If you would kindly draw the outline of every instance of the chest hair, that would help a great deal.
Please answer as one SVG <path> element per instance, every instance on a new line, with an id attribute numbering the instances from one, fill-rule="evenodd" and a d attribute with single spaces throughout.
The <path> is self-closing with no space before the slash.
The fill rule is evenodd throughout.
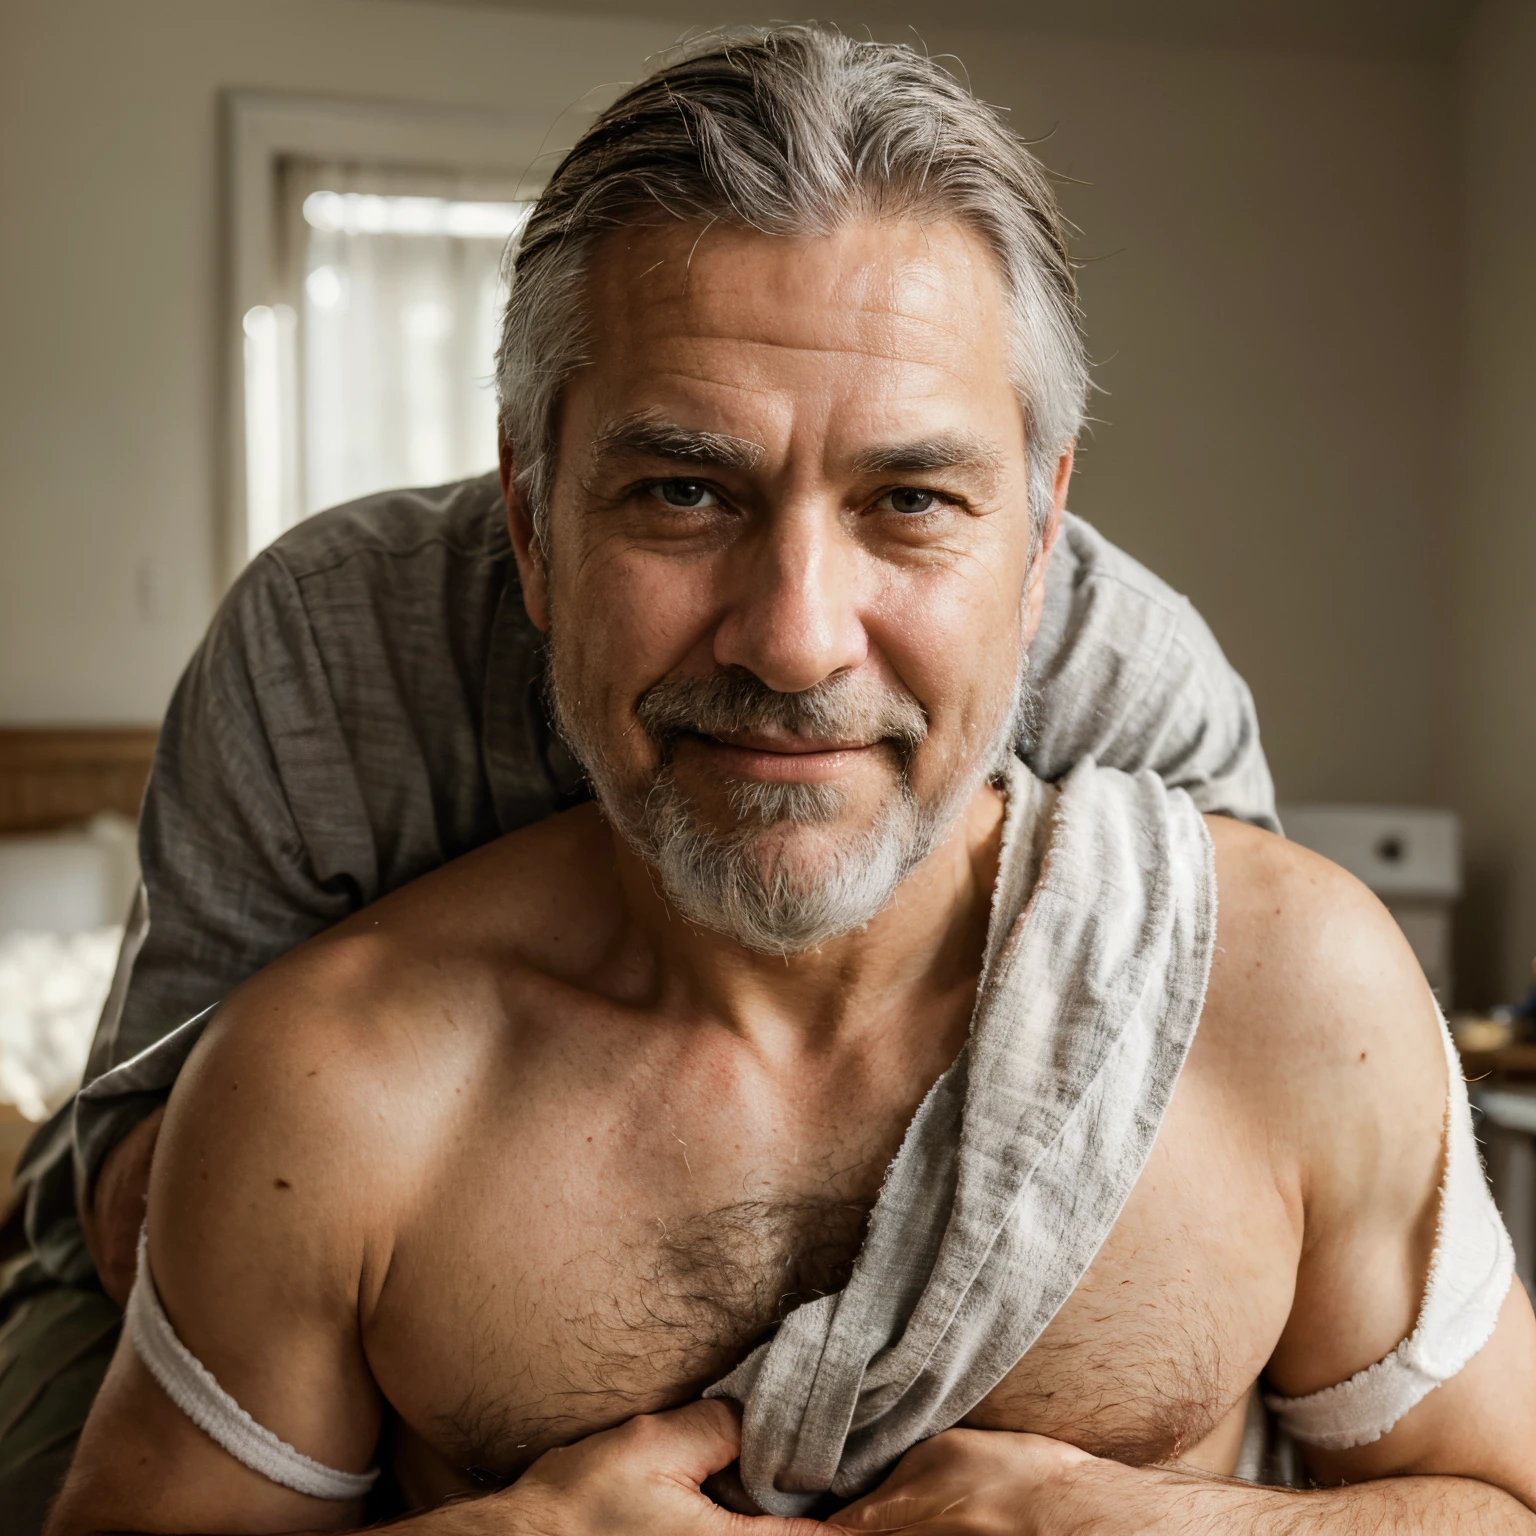
<path id="1" fill-rule="evenodd" d="M 548 1284 L 547 1323 L 537 1331 L 548 1343 L 510 1381 L 488 1366 L 526 1350 L 478 1349 L 461 1399 L 437 1424 L 439 1444 L 463 1465 L 506 1477 L 543 1451 L 629 1417 L 692 1399 L 763 1341 L 794 1308 L 844 1287 L 861 1243 L 872 1200 L 841 1199 L 741 1202 L 623 1236 L 564 1265 Z"/>

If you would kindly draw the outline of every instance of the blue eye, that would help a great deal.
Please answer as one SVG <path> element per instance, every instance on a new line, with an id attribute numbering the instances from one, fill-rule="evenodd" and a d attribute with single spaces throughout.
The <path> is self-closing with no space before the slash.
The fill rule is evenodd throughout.
<path id="1" fill-rule="evenodd" d="M 681 509 L 695 509 L 715 505 L 717 499 L 712 491 L 702 482 L 691 479 L 672 479 L 653 483 L 651 492 L 669 506 Z"/>
<path id="2" fill-rule="evenodd" d="M 939 504 L 940 498 L 936 492 L 919 488 L 904 487 L 890 491 L 883 497 L 880 505 L 899 514 L 908 515 L 919 515 L 932 511 Z"/>

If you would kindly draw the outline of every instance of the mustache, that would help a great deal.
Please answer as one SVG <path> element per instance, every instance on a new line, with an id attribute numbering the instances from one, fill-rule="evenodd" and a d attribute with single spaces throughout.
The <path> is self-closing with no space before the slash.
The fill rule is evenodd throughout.
<path id="1" fill-rule="evenodd" d="M 772 731 L 813 739 L 823 738 L 890 743 L 905 768 L 928 733 L 927 715 L 914 697 L 855 674 L 837 674 L 800 692 L 776 692 L 746 668 L 732 667 L 707 676 L 662 680 L 648 688 L 636 703 L 636 714 L 643 730 L 666 762 L 679 737 L 686 734 L 713 736 Z"/>

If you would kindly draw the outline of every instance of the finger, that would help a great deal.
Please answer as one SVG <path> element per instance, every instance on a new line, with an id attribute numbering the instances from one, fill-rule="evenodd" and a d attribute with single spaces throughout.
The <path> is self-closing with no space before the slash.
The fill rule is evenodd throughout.
<path id="1" fill-rule="evenodd" d="M 639 1433 L 639 1452 L 654 1470 L 687 1480 L 696 1485 L 737 1459 L 740 1451 L 740 1418 L 736 1405 L 720 1400 L 704 1400 L 631 1422 Z"/>
<path id="2" fill-rule="evenodd" d="M 876 1491 L 829 1517 L 826 1525 L 863 1533 L 878 1533 L 899 1531 L 919 1523 L 936 1512 L 930 1502 L 902 1495 L 891 1495 Z"/>
<path id="3" fill-rule="evenodd" d="M 954 1490 L 949 1485 L 947 1458 L 936 1456 L 933 1447 L 945 1437 L 941 1436 L 910 1449 L 876 1488 L 830 1517 L 826 1523 L 861 1532 L 879 1532 L 899 1530 L 910 1526 L 944 1508 Z"/>
<path id="4" fill-rule="evenodd" d="M 807 1518 L 783 1518 L 764 1516 L 732 1516 L 740 1524 L 733 1531 L 733 1536 L 826 1536 L 826 1524 Z"/>
<path id="5" fill-rule="evenodd" d="M 754 1516 L 735 1514 L 720 1510 L 726 1521 L 720 1527 L 721 1536 L 786 1536 L 826 1536 L 827 1526 L 822 1522 L 809 1518 L 787 1518 L 762 1515 Z"/>

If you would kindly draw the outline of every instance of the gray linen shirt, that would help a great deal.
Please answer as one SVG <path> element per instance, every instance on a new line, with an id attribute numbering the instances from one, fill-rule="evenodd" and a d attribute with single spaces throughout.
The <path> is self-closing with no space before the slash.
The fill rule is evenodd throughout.
<path id="1" fill-rule="evenodd" d="M 434 489 L 383 493 L 308 519 L 258 557 L 231 589 L 176 690 L 161 733 L 140 822 L 141 887 L 84 1076 L 87 1082 L 136 1055 L 285 951 L 427 870 L 586 797 L 579 769 L 549 728 L 541 700 L 542 645 L 524 610 L 495 476 Z M 1055 781 L 1084 756 L 1128 770 L 1150 767 L 1206 809 L 1275 827 L 1273 791 L 1249 692 L 1190 603 L 1070 514 L 1049 567 L 1044 617 L 1030 655 L 1037 714 L 1021 755 L 1041 778 Z M 27 1187 L 27 1232 L 43 1270 L 75 1284 L 93 1274 L 76 1215 L 77 1190 L 88 1187 L 107 1150 L 165 1095 L 159 1090 L 98 1104 L 76 1100 L 34 1135 L 18 1176 Z"/>

